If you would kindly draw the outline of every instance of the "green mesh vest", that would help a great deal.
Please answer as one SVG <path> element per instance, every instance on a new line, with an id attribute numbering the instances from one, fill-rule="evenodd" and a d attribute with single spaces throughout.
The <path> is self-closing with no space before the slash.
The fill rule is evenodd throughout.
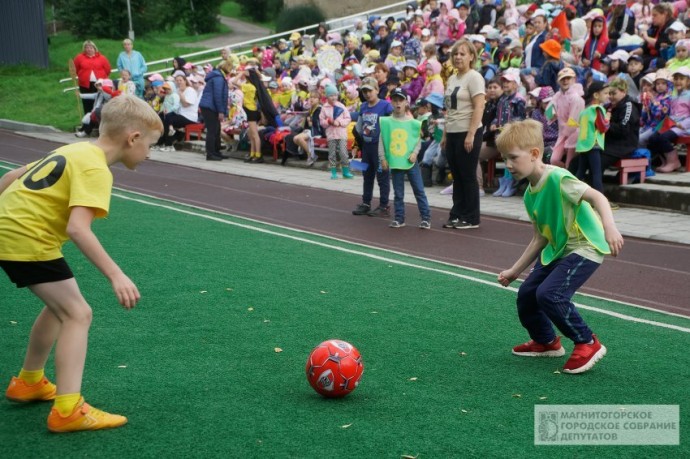
<path id="1" fill-rule="evenodd" d="M 389 164 L 390 169 L 394 169 L 405 170 L 409 169 L 414 165 L 408 159 L 420 139 L 421 133 L 421 122 L 415 119 L 399 120 L 391 116 L 389 117 L 380 117 L 381 138 L 384 146 L 386 160 Z"/>
<path id="2" fill-rule="evenodd" d="M 601 105 L 592 105 L 585 108 L 581 113 L 579 119 L 579 130 L 576 148 L 576 153 L 587 153 L 595 147 L 598 147 L 603 150 L 604 148 L 605 134 L 597 130 L 595 124 L 597 116 L 597 111 L 601 112 L 602 116 L 605 116 L 605 111 Z"/>
<path id="3" fill-rule="evenodd" d="M 561 182 L 566 177 L 575 178 L 572 174 L 565 169 L 556 167 L 548 175 L 542 188 L 535 192 L 530 185 L 524 195 L 524 201 L 529 218 L 535 223 L 541 235 L 548 240 L 548 244 L 541 252 L 541 265 L 547 265 L 562 256 L 568 241 L 569 233 L 564 216 L 563 205 L 572 205 L 568 203 L 564 203 L 565 199 L 561 192 Z M 577 226 L 580 232 L 598 252 L 609 255 L 610 251 L 604 235 L 603 227 L 597 214 L 588 202 L 582 201 L 574 208 L 575 216 L 573 224 Z"/>

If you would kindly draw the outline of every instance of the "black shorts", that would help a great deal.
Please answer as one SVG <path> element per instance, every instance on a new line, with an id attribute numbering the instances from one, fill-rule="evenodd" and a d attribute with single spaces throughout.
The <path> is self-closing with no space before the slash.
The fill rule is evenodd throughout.
<path id="1" fill-rule="evenodd" d="M 64 258 L 54 259 L 56 260 L 44 261 L 6 261 L 0 260 L 0 266 L 6 273 L 12 282 L 16 284 L 18 288 L 22 288 L 37 284 L 60 281 L 70 279 L 74 277 L 73 273 Z"/>
<path id="2" fill-rule="evenodd" d="M 247 116 L 247 121 L 252 122 L 259 122 L 261 119 L 261 113 L 257 110 L 252 110 L 245 108 L 245 112 Z"/>

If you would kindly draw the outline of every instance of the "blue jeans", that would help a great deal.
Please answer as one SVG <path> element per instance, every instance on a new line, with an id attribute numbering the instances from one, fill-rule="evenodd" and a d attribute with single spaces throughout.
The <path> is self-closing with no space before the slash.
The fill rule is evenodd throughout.
<path id="1" fill-rule="evenodd" d="M 366 171 L 363 172 L 363 189 L 362 202 L 370 206 L 373 197 L 374 177 L 378 182 L 380 193 L 380 207 L 388 207 L 389 203 L 390 185 L 390 175 L 388 170 L 379 170 L 378 143 L 365 143 L 362 149 L 362 162 L 369 165 Z"/>
<path id="2" fill-rule="evenodd" d="M 541 344 L 546 344 L 552 341 L 556 336 L 553 329 L 552 324 L 558 328 L 562 334 L 576 343 L 588 343 L 592 338 L 592 332 L 582 318 L 571 300 L 576 291 L 587 281 L 599 266 L 599 264 L 575 254 L 571 254 L 566 257 L 555 260 L 545 267 L 538 260 L 524 283 L 520 286 L 517 297 L 517 307 L 519 319 L 534 341 Z"/>
<path id="3" fill-rule="evenodd" d="M 406 170 L 396 169 L 392 169 L 391 172 L 394 194 L 395 220 L 400 223 L 405 222 L 405 205 L 404 200 L 405 182 L 404 177 L 407 176 L 415 196 L 422 221 L 430 221 L 430 210 L 427 198 L 424 189 L 423 182 L 419 166 L 416 162 L 412 168 Z"/>

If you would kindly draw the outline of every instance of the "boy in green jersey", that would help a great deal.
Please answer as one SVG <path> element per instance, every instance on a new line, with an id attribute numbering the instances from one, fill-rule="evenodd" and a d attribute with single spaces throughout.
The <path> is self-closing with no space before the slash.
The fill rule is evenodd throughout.
<path id="1" fill-rule="evenodd" d="M 380 118 L 381 134 L 379 140 L 379 159 L 382 169 L 387 171 L 390 167 L 394 192 L 395 219 L 389 224 L 390 228 L 400 228 L 405 226 L 405 205 L 404 200 L 405 176 L 407 176 L 417 202 L 421 220 L 419 229 L 430 229 L 430 209 L 424 189 L 422 178 L 417 159 L 421 143 L 421 122 L 413 118 L 408 112 L 409 106 L 406 91 L 401 88 L 395 88 L 390 95 L 393 111 L 392 116 Z"/>
<path id="2" fill-rule="evenodd" d="M 576 291 L 583 285 L 601 264 L 605 254 L 618 255 L 623 245 L 623 239 L 615 224 L 609 203 L 605 196 L 577 179 L 565 169 L 543 163 L 543 135 L 541 123 L 533 120 L 508 123 L 495 141 L 507 167 L 516 179 L 526 179 L 530 182 L 524 197 L 527 213 L 534 226 L 533 238 L 522 255 L 512 267 L 498 274 L 498 282 L 507 287 L 537 258 L 534 268 L 518 290 L 517 305 L 519 318 L 531 337 L 531 341 L 513 348 L 513 355 L 532 357 L 558 357 L 564 355 L 565 351 L 553 329 L 553 325 L 575 343 L 574 350 L 562 370 L 566 373 L 582 373 L 592 368 L 606 353 L 606 349 L 588 327 L 571 300 Z"/>

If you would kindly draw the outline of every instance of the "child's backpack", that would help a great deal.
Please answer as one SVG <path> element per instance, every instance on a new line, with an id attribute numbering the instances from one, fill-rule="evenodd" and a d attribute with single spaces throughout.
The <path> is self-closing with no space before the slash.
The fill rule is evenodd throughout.
<path id="1" fill-rule="evenodd" d="M 268 127 L 264 134 L 264 139 L 268 141 L 272 147 L 272 152 L 275 159 L 283 155 L 283 153 L 286 151 L 285 138 L 293 132 L 288 128 L 272 129 L 270 132 Z"/>

